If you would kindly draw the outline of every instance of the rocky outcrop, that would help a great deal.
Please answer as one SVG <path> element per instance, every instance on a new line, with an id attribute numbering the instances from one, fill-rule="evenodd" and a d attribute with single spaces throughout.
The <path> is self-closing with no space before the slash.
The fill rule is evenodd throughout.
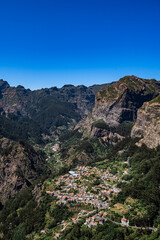
<path id="1" fill-rule="evenodd" d="M 25 88 L 21 86 L 15 87 L 10 87 L 10 86 L 6 81 L 0 80 L 0 112 L 5 115 L 8 116 L 8 114 L 12 113 L 17 114 L 21 114 L 25 116 L 27 115 L 27 105 L 30 104 L 30 95 L 31 91 L 29 89 L 25 89 Z"/>
<path id="2" fill-rule="evenodd" d="M 143 79 L 133 76 L 127 76 L 121 79 L 105 89 L 99 91 L 96 96 L 95 102 L 95 106 L 92 112 L 92 115 L 95 120 L 103 119 L 109 126 L 116 126 L 124 121 L 135 121 L 137 117 L 137 110 L 141 107 L 144 102 L 149 101 L 155 97 L 160 93 L 160 83 L 155 80 L 147 80 Z"/>
<path id="3" fill-rule="evenodd" d="M 85 119 L 82 120 L 76 125 L 75 130 L 77 130 L 82 133 L 84 138 L 87 137 L 95 137 L 100 139 L 104 141 L 103 142 L 107 144 L 111 144 L 113 145 L 117 143 L 118 141 L 123 139 L 124 137 L 119 134 L 115 132 L 113 132 L 109 129 L 106 129 L 102 127 L 97 127 L 94 125 L 95 121 L 90 113 L 89 116 Z"/>
<path id="4" fill-rule="evenodd" d="M 147 147 L 152 148 L 154 148 L 160 145 L 160 94 L 158 97 L 149 102 L 143 104 L 143 105 L 138 111 L 137 119 L 135 124 L 133 128 L 132 127 L 131 137 L 136 137 L 141 138 L 137 144 L 139 146 L 141 146 L 143 143 L 147 145 Z"/>
<path id="5" fill-rule="evenodd" d="M 112 131 L 105 129 L 98 128 L 94 127 L 92 127 L 91 136 L 92 137 L 96 137 L 102 139 L 103 141 L 104 142 L 110 145 L 113 145 L 117 143 L 118 141 L 123 139 L 124 137 L 120 135 L 117 133 L 113 133 Z"/>
<path id="6" fill-rule="evenodd" d="M 7 199 L 12 198 L 22 189 L 26 187 L 31 185 L 35 179 L 36 180 L 46 169 L 45 162 L 44 163 L 43 155 L 38 153 L 29 145 L 23 142 L 18 143 L 5 138 L 0 139 L 0 197 L 3 204 Z"/>
<path id="7" fill-rule="evenodd" d="M 80 121 L 76 127 L 81 132 L 82 132 L 84 137 L 97 137 L 103 139 L 106 143 L 113 144 L 120 140 L 124 137 L 129 136 L 132 127 L 137 118 L 137 113 L 138 109 L 142 106 L 144 102 L 149 101 L 157 96 L 160 92 L 160 82 L 153 79 L 149 80 L 139 78 L 135 76 L 127 76 L 105 88 L 97 93 L 95 100 L 95 106 L 93 109 L 92 114 L 89 114 L 87 118 Z"/>

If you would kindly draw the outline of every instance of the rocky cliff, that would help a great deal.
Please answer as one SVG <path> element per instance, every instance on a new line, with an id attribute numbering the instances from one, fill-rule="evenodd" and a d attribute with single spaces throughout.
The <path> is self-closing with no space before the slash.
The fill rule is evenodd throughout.
<path id="1" fill-rule="evenodd" d="M 82 120 L 75 128 L 82 132 L 84 136 L 99 137 L 103 138 L 108 143 L 114 144 L 119 140 L 128 135 L 129 136 L 132 127 L 137 118 L 137 113 L 138 109 L 142 106 L 144 102 L 149 101 L 156 97 L 160 92 L 160 82 L 153 79 L 149 80 L 144 79 L 133 76 L 127 76 L 122 78 L 118 81 L 107 87 L 99 91 L 96 96 L 95 101 L 95 106 L 92 111 L 85 120 Z"/>
<path id="2" fill-rule="evenodd" d="M 103 119 L 109 126 L 116 126 L 124 121 L 135 121 L 137 117 L 137 110 L 141 107 L 143 103 L 152 99 L 158 95 L 160 91 L 160 83 L 155 80 L 148 80 L 139 78 L 135 76 L 127 76 L 120 79 L 119 81 L 104 89 L 99 91 L 96 96 L 95 102 L 95 106 L 92 112 L 92 115 L 95 120 Z"/>
<path id="3" fill-rule="evenodd" d="M 26 107 L 29 103 L 30 105 L 30 95 L 31 91 L 29 89 L 25 89 L 25 88 L 21 86 L 15 87 L 10 87 L 10 86 L 7 82 L 0 79 L 0 112 L 8 116 L 9 113 L 16 113 L 14 114 L 20 113 L 23 115 L 27 115 Z"/>
<path id="4" fill-rule="evenodd" d="M 29 145 L 23 142 L 15 142 L 5 138 L 1 138 L 3 139 L 0 139 L 0 198 L 3 204 L 8 198 L 11 198 L 15 196 L 19 191 L 27 186 L 30 186 L 33 182 L 35 180 L 42 174 L 44 174 L 47 168 L 46 168 L 43 154 L 41 154 L 37 152 Z"/>
<path id="5" fill-rule="evenodd" d="M 137 144 L 139 146 L 141 146 L 143 143 L 147 145 L 147 147 L 152 148 L 154 148 L 160 145 L 160 94 L 159 96 L 152 100 L 152 101 L 144 103 L 142 107 L 138 110 L 137 119 L 135 124 L 133 128 L 132 129 L 131 136 L 141 138 Z"/>

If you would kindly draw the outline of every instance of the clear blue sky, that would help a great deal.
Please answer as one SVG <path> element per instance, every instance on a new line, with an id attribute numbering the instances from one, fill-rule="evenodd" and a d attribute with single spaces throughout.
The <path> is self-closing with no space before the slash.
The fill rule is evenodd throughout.
<path id="1" fill-rule="evenodd" d="M 153 78 L 160 79 L 160 0 L 13 0 L 0 0 L 0 77 L 7 81 L 13 86 L 22 85 L 28 88 L 35 89 L 43 87 L 60 86 L 70 83 L 76 85 L 80 84 L 89 85 L 117 80 L 124 75 L 136 75 L 146 78 Z"/>

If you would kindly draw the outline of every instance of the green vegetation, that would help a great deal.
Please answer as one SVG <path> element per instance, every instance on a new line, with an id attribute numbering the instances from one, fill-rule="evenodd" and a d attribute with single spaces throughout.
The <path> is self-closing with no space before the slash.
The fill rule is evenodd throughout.
<path id="1" fill-rule="evenodd" d="M 118 93 L 116 89 L 114 88 L 116 87 L 110 86 L 107 88 L 109 94 L 108 98 L 115 98 L 116 97 Z"/>
<path id="2" fill-rule="evenodd" d="M 158 239 L 159 235 L 160 237 L 160 233 L 157 232 L 152 234 L 150 238 L 147 238 L 147 231 L 142 231 L 129 229 L 118 226 L 115 224 L 108 221 L 102 225 L 98 225 L 96 229 L 92 228 L 86 228 L 84 225 L 76 224 L 71 228 L 67 229 L 66 230 L 60 239 L 61 240 L 65 239 L 66 240 L 100 240 L 98 239 L 105 240 L 122 240 L 126 239 L 131 240 L 142 240 L 146 239 L 151 240 Z M 156 236 L 157 238 L 153 238 Z M 145 236 L 146 238 L 143 237 Z"/>
<path id="3" fill-rule="evenodd" d="M 127 143 L 125 139 L 121 144 L 124 143 L 126 144 L 123 147 L 121 146 L 124 151 L 121 156 L 124 160 L 130 157 L 129 163 L 130 165 L 130 176 L 132 180 L 125 185 L 115 201 L 115 203 L 118 202 L 123 203 L 128 197 L 132 197 L 133 199 L 137 199 L 138 201 L 136 205 L 139 203 L 147 210 L 143 211 L 145 214 L 140 217 L 130 219 L 135 224 L 141 226 L 157 225 L 159 217 L 160 197 L 160 192 L 159 188 L 160 180 L 159 176 L 160 162 L 159 158 L 160 154 L 160 148 L 157 148 L 157 150 L 153 150 L 149 149 L 144 145 L 140 148 L 136 147 L 133 141 Z M 109 154 L 111 160 L 116 162 L 117 157 L 116 152 L 119 151 L 118 146 L 115 146 Z"/>
<path id="4" fill-rule="evenodd" d="M 93 126 L 100 129 L 104 129 L 110 131 L 114 133 L 118 133 L 119 135 L 127 137 L 128 136 L 129 136 L 134 123 L 130 121 L 124 121 L 117 126 L 115 127 L 111 127 L 106 123 L 105 122 L 103 119 L 102 119 L 95 121 L 93 124 Z"/>
<path id="5" fill-rule="evenodd" d="M 112 85 L 107 87 L 107 88 L 100 91 L 99 90 L 99 95 L 97 95 L 97 99 L 98 101 L 102 98 L 103 100 L 103 98 L 107 101 L 113 100 L 120 97 L 123 91 L 127 89 L 128 91 L 133 92 L 138 95 L 140 95 L 140 91 L 141 91 L 141 95 L 145 100 L 142 102 L 151 100 L 152 98 L 158 94 L 158 91 L 157 91 L 159 87 L 157 83 L 154 79 L 148 80 L 149 79 L 144 79 L 133 76 L 126 76 L 122 78 L 117 82 Z"/>
<path id="6" fill-rule="evenodd" d="M 48 96 L 36 100 L 38 101 L 30 106 L 28 111 L 30 112 L 32 119 L 45 129 L 48 129 L 53 130 L 57 127 L 64 125 L 67 126 L 71 119 L 80 120 L 80 116 L 77 112 L 74 104 L 66 102 L 57 101 L 54 96 Z"/>
<path id="7" fill-rule="evenodd" d="M 69 130 L 82 117 L 75 100 L 80 92 L 87 95 L 82 99 L 91 100 L 91 104 L 87 110 L 91 110 L 94 100 L 94 94 L 101 86 L 92 86 L 88 91 L 86 87 L 80 86 L 76 88 L 71 85 L 67 85 L 60 89 L 55 88 L 39 90 L 32 92 L 20 86 L 9 90 L 11 94 L 4 99 L 8 105 L 16 108 L 21 102 L 25 105 L 24 109 L 18 106 L 19 111 L 15 110 L 13 114 L 5 115 L 1 108 L 0 125 L 0 132 L 1 142 L 0 151 L 1 159 L 7 168 L 16 166 L 12 177 L 17 178 L 17 188 L 29 187 L 20 191 L 14 199 L 9 199 L 4 205 L 0 204 L 0 240 L 52 240 L 56 233 L 60 233 L 59 240 L 90 240 L 151 240 L 160 239 L 160 146 L 155 149 L 148 149 L 144 144 L 140 148 L 135 145 L 137 140 L 129 137 L 134 122 L 124 121 L 116 127 L 110 127 L 101 119 L 93 123 L 93 127 L 119 134 L 125 138 L 114 146 L 109 146 L 100 138 L 86 138 L 77 130 Z M 119 80 L 116 86 L 126 84 L 129 90 L 136 92 L 128 101 L 132 98 L 138 98 L 137 92 L 143 90 L 143 96 L 137 100 L 139 105 L 156 93 L 156 84 L 154 80 L 152 86 L 145 80 L 127 76 Z M 105 224 L 97 223 L 97 227 L 85 225 L 86 218 L 98 214 L 101 210 L 106 212 Z M 117 97 L 121 93 L 113 85 L 100 91 L 99 95 L 103 98 L 109 99 Z M 77 165 L 81 165 L 81 169 L 88 169 L 90 170 L 78 170 L 83 173 L 80 179 L 80 175 L 74 180 L 68 175 L 59 177 L 71 169 L 75 171 Z M 119 223 L 124 214 L 130 223 L 130 227 L 122 227 Z M 149 230 L 132 228 L 136 225 L 140 227 L 152 227 L 157 228 L 156 232 Z M 45 145 L 46 156 L 43 151 L 36 151 L 32 146 L 42 149 Z M 2 169 L 2 177 L 11 176 L 10 172 L 6 172 Z M 150 103 L 160 103 L 160 96 L 154 99 Z M 87 193 L 91 194 L 91 202 L 83 195 Z M 82 202 L 76 202 L 75 195 L 79 195 Z M 58 200 L 52 193 L 47 191 L 57 191 Z M 4 87 L 5 83 L 0 80 L 0 88 Z M 18 165 L 13 165 L 11 160 L 15 162 L 18 158 Z M 57 143 L 58 151 L 52 151 Z M 0 90 L 0 98 L 4 97 Z M 90 166 L 86 168 L 82 168 L 82 165 Z M 102 203 L 96 203 L 95 198 Z M 106 209 L 101 209 L 102 205 Z M 25 184 L 21 183 L 24 179 Z M 75 217 L 79 220 L 74 221 Z M 80 217 L 81 210 L 83 213 Z"/>
<path id="8" fill-rule="evenodd" d="M 149 102 L 149 104 L 155 103 L 159 103 L 160 105 L 160 95 L 158 95 L 158 96 Z"/>
<path id="9" fill-rule="evenodd" d="M 80 115 L 84 115 L 83 110 L 79 109 L 79 104 L 77 102 L 85 100 L 83 107 L 87 110 L 91 111 L 93 107 L 96 93 L 108 84 L 99 85 L 95 85 L 88 88 L 84 86 L 80 86 L 66 85 L 59 89 L 54 87 L 47 89 L 43 89 L 35 91 L 31 91 L 21 86 L 14 88 L 10 87 L 8 83 L 2 80 L 0 82 L 0 99 L 2 102 L 0 111 L 1 115 L 0 120 L 0 135 L 11 139 L 18 140 L 22 139 L 29 142 L 33 144 L 43 144 L 42 133 L 49 135 L 51 133 L 56 130 L 60 127 L 62 127 L 66 130 L 72 124 L 74 124 L 83 117 Z M 8 109 L 8 112 L 12 112 L 12 114 L 5 113 L 4 109 Z"/>
<path id="10" fill-rule="evenodd" d="M 46 208 L 48 208 L 49 201 L 48 196 L 47 196 L 41 204 L 41 206 L 37 206 L 37 204 L 34 199 L 31 192 L 32 188 L 31 187 L 24 190 L 13 200 L 8 200 L 5 205 L 3 209 L 0 213 L 0 231 L 2 235 L 1 239 L 9 240 L 26 239 L 26 237 L 25 236 L 33 231 L 36 231 L 42 227 L 43 225 L 45 214 Z"/>
<path id="11" fill-rule="evenodd" d="M 126 76 L 120 79 L 121 84 L 122 83 L 126 83 L 128 88 L 130 88 L 128 89 L 135 91 L 133 90 L 138 90 L 141 86 L 142 88 L 142 82 L 138 80 L 136 80 L 130 77 L 130 76 Z"/>
<path id="12" fill-rule="evenodd" d="M 72 163 L 72 167 L 78 164 L 78 162 L 81 162 L 83 164 L 87 165 L 92 163 L 98 160 L 104 159 L 106 154 L 107 150 L 106 146 L 100 143 L 100 141 L 96 138 L 91 139 L 87 138 L 83 138 L 81 137 L 82 135 L 76 131 L 72 132 L 68 132 L 67 135 L 62 136 L 62 138 L 60 138 L 61 142 L 61 147 L 60 151 L 61 159 L 63 159 L 64 163 L 66 161 L 64 160 L 71 159 Z M 61 140 L 64 139 L 64 141 Z M 81 157 L 84 156 L 83 158 Z"/>
<path id="13" fill-rule="evenodd" d="M 94 127 L 108 130 L 109 132 L 110 128 L 105 122 L 103 119 L 101 119 L 96 121 L 93 123 L 93 125 Z"/>
<path id="14" fill-rule="evenodd" d="M 5 116 L 0 116 L 0 135 L 1 137 L 5 137 L 14 140 L 22 140 L 27 141 L 31 143 L 43 144 L 44 142 L 42 138 L 42 129 L 37 123 L 30 119 L 26 117 L 18 116 L 16 116 L 12 114 L 10 114 L 7 119 Z"/>
<path id="15" fill-rule="evenodd" d="M 134 123 L 135 122 L 128 121 L 124 121 L 121 123 L 116 127 L 112 127 L 111 130 L 113 132 L 117 133 L 122 136 L 127 137 L 130 135 L 132 127 L 133 127 Z"/>
<path id="16" fill-rule="evenodd" d="M 106 147 L 101 145 L 99 141 L 79 138 L 78 132 L 69 132 L 61 138 L 61 144 L 70 148 L 73 143 L 72 140 L 77 141 L 76 152 L 86 151 L 91 156 L 95 155 L 96 161 L 95 160 L 90 163 L 92 167 L 96 166 L 100 169 L 108 170 L 114 175 L 123 177 L 123 173 L 126 168 L 130 168 L 129 179 L 125 183 L 118 183 L 122 190 L 117 196 L 113 198 L 112 204 L 109 212 L 111 219 L 118 221 L 124 216 L 130 220 L 130 225 L 145 226 L 158 226 L 160 217 L 159 213 L 160 203 L 160 192 L 159 188 L 160 180 L 159 175 L 160 163 L 159 159 L 160 155 L 160 148 L 151 150 L 144 146 L 138 148 L 135 144 L 136 139 L 126 138 L 114 146 Z M 85 218 L 81 220 L 78 224 L 71 224 L 69 219 L 77 214 L 80 210 L 85 208 L 85 206 L 72 205 L 68 206 L 62 205 L 57 205 L 56 198 L 46 195 L 42 190 L 41 201 L 38 206 L 34 198 L 32 192 L 33 186 L 21 192 L 14 200 L 9 200 L 5 205 L 3 209 L 0 213 L 0 225 L 1 239 L 26 239 L 26 235 L 32 239 L 40 239 L 49 240 L 57 232 L 61 229 L 59 225 L 64 221 L 69 224 L 59 238 L 68 240 L 73 239 L 91 240 L 100 239 L 108 240 L 113 239 L 145 240 L 158 239 L 160 236 L 160 231 L 154 232 L 143 230 L 138 230 L 130 228 L 125 228 L 108 221 L 103 224 L 96 227 L 87 228 L 84 224 Z M 91 190 L 91 188 L 103 184 L 98 176 L 91 174 L 90 177 L 84 177 L 82 181 L 76 182 L 81 185 L 86 179 L 90 181 L 96 178 L 92 183 L 87 183 L 87 187 Z M 63 183 L 59 186 L 56 186 L 52 179 L 45 180 L 44 189 L 52 190 L 60 190 Z M 47 234 L 40 235 L 41 229 L 47 229 Z M 115 185 L 115 181 L 110 181 L 110 185 Z M 75 195 L 78 191 L 71 189 Z M 99 193 L 94 189 L 93 194 Z M 8 226 L 12 227 L 8 231 Z M 68 146 L 66 145 L 68 141 Z"/>
<path id="17" fill-rule="evenodd" d="M 118 93 L 114 86 L 110 85 L 112 86 L 108 86 L 106 89 L 99 91 L 101 97 L 107 99 L 115 99 L 113 98 L 117 97 Z"/>
<path id="18" fill-rule="evenodd" d="M 106 89 L 102 90 L 101 89 L 100 94 L 102 98 L 107 97 L 106 90 L 104 90 Z"/>

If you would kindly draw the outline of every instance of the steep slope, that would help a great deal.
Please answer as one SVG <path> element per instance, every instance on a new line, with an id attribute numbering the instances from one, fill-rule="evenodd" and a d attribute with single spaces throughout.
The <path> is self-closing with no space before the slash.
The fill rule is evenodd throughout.
<path id="1" fill-rule="evenodd" d="M 97 120 L 102 119 L 110 126 L 116 126 L 120 123 L 124 121 L 135 121 L 137 117 L 137 110 L 141 107 L 144 102 L 151 100 L 155 97 L 160 93 L 160 83 L 155 80 L 148 80 L 139 78 L 135 76 L 127 76 L 122 78 L 117 82 L 106 88 L 98 92 L 96 96 L 95 102 L 95 106 L 92 113 L 94 119 Z"/>
<path id="2" fill-rule="evenodd" d="M 31 185 L 33 181 L 37 179 L 41 174 L 44 174 L 47 169 L 44 161 L 44 157 L 42 153 L 39 153 L 34 150 L 31 146 L 23 142 L 15 142 L 5 138 L 0 139 L 0 197 L 3 204 L 8 198 L 12 198 L 13 197 L 21 190 L 26 187 Z"/>
<path id="3" fill-rule="evenodd" d="M 141 146 L 143 143 L 145 144 L 150 148 L 154 148 L 160 145 L 160 94 L 159 96 L 152 100 L 152 101 L 144 103 L 142 107 L 138 110 L 137 119 L 135 124 L 133 128 L 132 129 L 131 136 L 134 137 L 139 137 L 141 138 L 137 145 Z"/>
<path id="4" fill-rule="evenodd" d="M 27 111 L 25 109 L 28 103 L 29 104 L 30 102 L 30 98 L 31 92 L 29 89 L 25 89 L 25 88 L 21 86 L 15 87 L 10 87 L 10 86 L 5 80 L 4 82 L 1 78 L 0 83 L 0 109 L 1 113 L 8 115 L 10 113 L 21 114 L 25 116 L 27 115 Z"/>
<path id="5" fill-rule="evenodd" d="M 43 89 L 35 91 L 32 91 L 21 86 L 16 87 L 12 87 L 6 82 L 0 79 L 0 158 L 1 165 L 0 168 L 0 198 L 3 203 L 9 198 L 13 198 L 20 190 L 28 186 L 42 174 L 43 175 L 47 169 L 43 153 L 38 152 L 26 142 L 34 145 L 37 144 L 45 144 L 42 135 L 47 135 L 54 131 L 59 127 L 63 126 L 67 129 L 70 124 L 74 124 L 91 111 L 94 105 L 95 93 L 102 87 L 99 85 L 92 86 L 88 88 L 84 86 L 80 86 L 66 85 L 59 89 L 55 87 L 48 89 Z"/>
<path id="6" fill-rule="evenodd" d="M 82 118 L 88 115 L 89 112 L 91 112 L 94 106 L 95 98 L 95 93 L 108 84 L 98 85 L 94 85 L 88 88 L 82 85 L 76 87 L 72 85 L 65 85 L 59 89 L 55 87 L 32 91 L 21 86 L 15 87 L 10 87 L 8 83 L 0 79 L 0 109 L 1 115 L 8 117 L 11 113 L 17 116 L 26 117 L 36 122 L 41 129 L 46 130 L 53 130 L 57 127 L 62 126 L 68 126 L 68 124 L 78 122 Z"/>
<path id="7" fill-rule="evenodd" d="M 81 132 L 82 132 L 84 137 L 88 136 L 93 137 L 98 137 L 103 139 L 106 143 L 113 144 L 117 143 L 117 141 L 122 139 L 122 138 L 130 135 L 131 129 L 133 125 L 137 118 L 137 113 L 138 109 L 142 106 L 144 102 L 149 101 L 156 97 L 160 92 L 160 82 L 153 79 L 149 80 L 143 79 L 133 76 L 127 76 L 122 78 L 118 81 L 107 87 L 99 91 L 96 96 L 95 101 L 95 106 L 92 111 L 85 120 L 80 121 L 76 127 Z"/>
<path id="8" fill-rule="evenodd" d="M 5 137 L 16 141 L 21 140 L 23 140 L 29 142 L 33 144 L 37 143 L 38 144 L 43 144 L 44 142 L 42 135 L 43 132 L 44 134 L 44 131 L 36 122 L 31 119 L 27 117 L 19 116 L 21 115 L 15 116 L 14 114 L 10 114 L 6 117 L 0 114 L 0 137 Z"/>

